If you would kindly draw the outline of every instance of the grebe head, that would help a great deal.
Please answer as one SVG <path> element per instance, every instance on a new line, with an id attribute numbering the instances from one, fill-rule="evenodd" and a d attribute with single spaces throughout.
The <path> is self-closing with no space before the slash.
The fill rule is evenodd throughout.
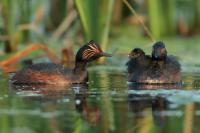
<path id="1" fill-rule="evenodd" d="M 99 46 L 95 41 L 92 40 L 86 44 L 79 49 L 76 55 L 76 61 L 78 61 L 89 62 L 97 59 L 104 56 L 109 57 L 110 57 L 113 55 L 103 52 Z"/>
<path id="2" fill-rule="evenodd" d="M 128 56 L 130 57 L 128 58 L 134 59 L 140 57 L 145 56 L 145 53 L 142 49 L 138 48 L 134 48 L 130 53 Z"/>
<path id="3" fill-rule="evenodd" d="M 163 42 L 159 41 L 160 42 L 156 42 L 153 46 L 152 53 L 152 58 L 157 60 L 161 60 L 166 58 L 167 56 L 167 51 L 165 47 L 165 44 Z"/>

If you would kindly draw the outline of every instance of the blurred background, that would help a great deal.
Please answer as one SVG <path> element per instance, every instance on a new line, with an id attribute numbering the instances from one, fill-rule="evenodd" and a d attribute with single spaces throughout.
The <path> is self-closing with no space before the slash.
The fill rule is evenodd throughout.
<path id="1" fill-rule="evenodd" d="M 92 39 L 97 41 L 104 50 L 116 49 L 117 46 L 117 52 L 122 53 L 129 51 L 136 45 L 143 47 L 143 45 L 152 43 L 152 41 L 159 40 L 166 40 L 175 45 L 180 43 L 180 39 L 193 39 L 187 43 L 194 43 L 192 46 L 196 45 L 197 41 L 191 41 L 197 39 L 200 33 L 200 0 L 128 0 L 132 8 L 137 14 L 132 13 L 123 0 L 47 0 L 20 0 L 16 1 L 6 0 L 1 0 L 0 5 L 0 44 L 1 48 L 0 54 L 2 55 L 13 52 L 32 43 L 42 43 L 49 46 L 53 45 L 57 48 L 67 46 L 81 45 L 86 42 Z M 151 35 L 146 31 L 144 25 L 150 30 Z"/>
<path id="2" fill-rule="evenodd" d="M 188 62 L 197 54 L 200 40 L 200 0 L 120 0 L 39 0 L 19 0 L 15 1 L 7 0 L 1 0 L 0 5 L 0 60 L 4 60 L 14 52 L 21 50 L 32 44 L 41 44 L 53 49 L 54 49 L 54 52 L 61 53 L 63 48 L 67 48 L 72 51 L 92 39 L 97 41 L 101 46 L 103 50 L 107 50 L 119 55 L 127 55 L 130 50 L 135 47 L 142 47 L 149 55 L 154 41 L 161 40 L 165 42 L 169 52 L 183 58 Z M 58 56 L 62 56 L 62 54 L 57 54 Z M 128 7 L 126 3 L 130 4 Z"/>

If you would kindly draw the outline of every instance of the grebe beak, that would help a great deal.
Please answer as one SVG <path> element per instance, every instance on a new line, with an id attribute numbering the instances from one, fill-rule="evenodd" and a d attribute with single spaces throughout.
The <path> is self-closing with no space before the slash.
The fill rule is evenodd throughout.
<path id="1" fill-rule="evenodd" d="M 103 52 L 101 52 L 100 55 L 103 56 L 108 57 L 112 57 L 112 54 L 107 53 Z"/>

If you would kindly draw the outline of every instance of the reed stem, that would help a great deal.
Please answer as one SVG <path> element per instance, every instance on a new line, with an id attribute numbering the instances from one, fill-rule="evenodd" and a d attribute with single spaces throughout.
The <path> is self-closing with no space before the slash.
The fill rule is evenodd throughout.
<path id="1" fill-rule="evenodd" d="M 140 23 L 149 37 L 153 43 L 154 41 L 155 43 L 155 39 L 152 34 L 148 28 L 144 23 L 137 13 L 132 7 L 127 0 L 123 0 L 123 1 L 129 9 L 133 15 L 135 15 L 138 19 Z"/>

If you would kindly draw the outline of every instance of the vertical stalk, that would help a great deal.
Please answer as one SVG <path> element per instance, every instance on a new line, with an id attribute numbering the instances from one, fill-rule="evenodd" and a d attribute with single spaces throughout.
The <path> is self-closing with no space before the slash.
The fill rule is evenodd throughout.
<path id="1" fill-rule="evenodd" d="M 122 0 L 115 0 L 115 2 L 113 6 L 114 10 L 113 8 L 113 12 L 115 12 L 113 15 L 112 19 L 112 23 L 116 25 L 120 24 L 122 18 L 122 14 L 123 2 Z"/>
<path id="2" fill-rule="evenodd" d="M 175 19 L 175 1 L 173 0 L 168 0 L 168 12 L 167 10 L 168 14 L 167 19 L 167 24 L 169 28 L 168 29 L 168 35 L 174 35 L 176 31 L 176 27 L 174 17 Z"/>
<path id="3" fill-rule="evenodd" d="M 18 6 L 21 6 L 21 8 L 19 8 L 20 16 L 20 22 L 18 23 L 23 24 L 28 24 L 30 23 L 31 9 L 31 4 L 30 2 L 32 1 L 27 0 L 29 1 L 25 0 L 19 0 Z M 23 31 L 22 32 L 22 38 L 24 42 L 27 42 L 29 39 L 29 30 L 25 30 Z"/>
<path id="4" fill-rule="evenodd" d="M 129 9 L 132 13 L 134 15 L 137 17 L 140 23 L 149 37 L 153 43 L 155 40 L 152 34 L 142 20 L 140 19 L 138 14 L 137 13 L 131 6 L 127 0 L 124 0 L 124 2 Z"/>
<path id="5" fill-rule="evenodd" d="M 101 45 L 102 43 L 102 49 L 105 50 L 107 49 L 108 38 L 110 29 L 110 25 L 111 21 L 113 8 L 114 0 L 109 0 L 108 7 L 108 12 L 106 20 L 105 28 L 102 36 L 102 40 Z"/>
<path id="6" fill-rule="evenodd" d="M 11 19 L 12 18 L 11 9 L 12 9 L 11 5 L 11 1 L 9 0 L 3 0 L 2 3 L 3 7 L 2 11 L 3 9 L 2 17 L 3 15 L 3 26 L 4 34 L 9 37 L 9 38 L 5 40 L 4 45 L 4 50 L 7 54 L 8 53 L 13 51 L 11 43 L 11 41 L 12 37 L 11 39 L 12 27 L 13 29 Z"/>
<path id="7" fill-rule="evenodd" d="M 157 38 L 159 38 L 161 36 L 160 27 L 161 27 L 160 24 L 161 23 L 159 18 L 160 18 L 159 4 L 159 0 L 148 0 L 148 5 L 149 21 L 149 25 L 153 35 Z"/>
<path id="8" fill-rule="evenodd" d="M 83 30 L 85 33 L 85 39 L 88 40 L 89 40 L 88 37 L 90 33 L 88 32 L 90 32 L 89 29 L 88 15 L 87 15 L 85 10 L 87 10 L 87 9 L 84 5 L 81 0 L 75 0 L 75 3 L 79 14 Z M 86 0 L 83 2 L 88 3 L 88 1 Z"/>
<path id="9" fill-rule="evenodd" d="M 49 16 L 50 14 L 49 19 L 49 27 L 48 27 L 50 31 L 52 31 L 56 29 L 57 29 L 57 28 L 61 23 L 64 19 L 67 13 L 67 4 L 66 0 L 50 0 L 50 11 Z"/>
<path id="10" fill-rule="evenodd" d="M 194 9 L 195 19 L 194 17 L 195 21 L 194 19 L 194 25 L 193 29 L 195 30 L 200 30 L 200 28 L 197 27 L 200 25 L 200 0 L 195 0 L 194 5 Z M 198 28 L 199 29 L 197 29 L 197 28 Z"/>
<path id="11" fill-rule="evenodd" d="M 171 35 L 175 34 L 176 29 L 174 20 L 175 10 L 175 4 L 174 0 L 161 0 L 163 1 L 157 0 L 148 0 L 148 9 L 150 24 L 150 28 L 154 36 L 157 36 L 155 37 L 159 38 L 164 35 Z"/>
<path id="12" fill-rule="evenodd" d="M 100 6 L 102 3 L 102 1 L 98 0 L 83 0 L 85 1 L 80 0 L 76 0 L 75 2 L 80 18 L 83 29 L 85 33 L 85 40 L 88 40 L 86 41 L 93 39 L 99 42 L 100 40 L 101 33 L 100 33 L 102 29 L 100 27 L 100 17 L 102 17 L 101 11 L 103 11 L 100 7 Z"/>

